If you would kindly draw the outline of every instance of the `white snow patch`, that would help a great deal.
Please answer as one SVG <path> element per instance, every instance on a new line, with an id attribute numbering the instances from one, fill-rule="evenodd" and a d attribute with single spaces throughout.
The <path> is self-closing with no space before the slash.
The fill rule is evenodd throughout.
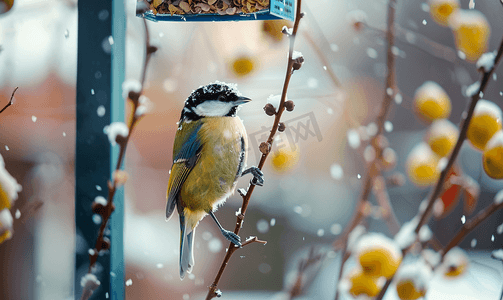
<path id="1" fill-rule="evenodd" d="M 271 94 L 267 99 L 267 103 L 270 103 L 274 107 L 277 112 L 280 104 L 281 99 L 281 95 L 273 95 Z"/>
<path id="2" fill-rule="evenodd" d="M 103 204 L 101 205 L 105 206 L 107 205 L 107 200 L 102 196 L 96 196 L 94 202 L 95 202 L 99 204 Z"/>
<path id="3" fill-rule="evenodd" d="M 478 91 L 480 87 L 480 82 L 478 81 L 476 82 L 475 82 L 469 86 L 467 88 L 465 92 L 465 93 L 467 97 L 471 97 L 475 95 Z"/>
<path id="4" fill-rule="evenodd" d="M 494 52 L 487 52 L 489 53 L 484 53 L 478 60 L 476 64 L 476 68 L 478 69 L 483 68 L 484 72 L 489 72 L 494 66 L 496 55 Z"/>
<path id="5" fill-rule="evenodd" d="M 365 234 L 366 230 L 364 226 L 362 225 L 358 225 L 349 233 L 347 243 L 347 249 L 349 252 L 353 252 L 355 249 L 354 249 L 359 239 Z"/>
<path id="6" fill-rule="evenodd" d="M 300 58 L 303 57 L 302 53 L 298 51 L 293 51 L 292 55 L 292 59 L 295 60 Z"/>
<path id="7" fill-rule="evenodd" d="M 499 249 L 497 250 L 496 250 L 491 253 L 491 257 L 498 260 L 503 261 L 503 249 Z"/>
<path id="8" fill-rule="evenodd" d="M 503 203 L 503 190 L 501 190 L 495 195 L 494 199 L 494 203 L 495 205 L 499 205 L 499 204 Z"/>
<path id="9" fill-rule="evenodd" d="M 127 126 L 124 122 L 114 122 L 109 125 L 104 127 L 103 131 L 107 135 L 110 142 L 112 146 L 116 145 L 116 139 L 119 135 L 125 138 L 129 135 L 129 130 Z"/>
<path id="10" fill-rule="evenodd" d="M 93 290 L 97 288 L 100 284 L 100 282 L 94 274 L 90 274 L 88 273 L 81 278 L 81 286 L 86 290 Z"/>
<path id="11" fill-rule="evenodd" d="M 22 190 L 22 185 L 18 184 L 16 179 L 10 175 L 10 174 L 5 168 L 5 163 L 2 156 L 0 154 L 0 185 L 7 195 L 11 204 L 11 206 L 18 197 L 18 193 Z"/>
<path id="12" fill-rule="evenodd" d="M 140 93 L 142 89 L 142 87 L 141 83 L 137 80 L 133 79 L 129 79 L 129 80 L 124 81 L 122 85 L 123 92 L 122 95 L 124 99 L 127 99 L 130 92 Z"/>
<path id="13" fill-rule="evenodd" d="M 364 235 L 359 239 L 356 245 L 355 250 L 357 253 L 361 253 L 367 251 L 373 250 L 377 248 L 384 249 L 399 262 L 402 258 L 402 252 L 398 244 L 393 240 L 380 233 L 371 232 Z"/>

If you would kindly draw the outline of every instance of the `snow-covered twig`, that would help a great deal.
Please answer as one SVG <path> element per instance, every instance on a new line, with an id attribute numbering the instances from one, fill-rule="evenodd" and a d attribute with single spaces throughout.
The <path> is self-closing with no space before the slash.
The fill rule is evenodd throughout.
<path id="1" fill-rule="evenodd" d="M 102 218 L 102 221 L 94 249 L 90 249 L 89 253 L 90 261 L 88 272 L 83 278 L 92 274 L 93 267 L 96 263 L 101 250 L 107 250 L 110 246 L 110 240 L 104 237 L 104 233 L 109 219 L 115 207 L 113 203 L 114 196 L 118 186 L 123 184 L 125 176 L 123 171 L 120 170 L 124 159 L 128 142 L 135 125 L 140 118 L 135 112 L 140 105 L 140 97 L 142 93 L 146 75 L 146 71 L 151 55 L 157 51 L 157 47 L 151 45 L 148 27 L 144 18 L 145 34 L 145 57 L 141 81 L 139 88 L 128 88 L 127 83 L 122 87 L 129 92 L 127 94 L 128 99 L 132 101 L 134 109 L 128 126 L 122 123 L 118 124 L 111 124 L 108 134 L 110 138 L 120 146 L 119 155 L 112 180 L 108 180 L 108 198 L 105 205 L 99 201 L 93 201 L 93 211 L 99 210 Z M 92 290 L 86 290 L 81 296 L 81 300 L 87 300 L 92 294 Z M 96 280 L 98 284 L 100 282 Z"/>
<path id="2" fill-rule="evenodd" d="M 301 11 L 301 4 L 302 0 L 297 0 L 296 13 L 294 25 L 291 32 L 287 29 L 290 40 L 288 62 L 281 98 L 277 111 L 276 109 L 274 122 L 269 136 L 267 141 L 261 143 L 260 148 L 262 155 L 257 168 L 262 169 L 271 150 L 275 134 L 280 126 L 280 120 L 283 113 L 286 108 L 285 104 L 287 101 L 286 96 L 290 80 L 294 70 L 298 67 L 299 57 L 298 53 L 296 59 L 293 60 L 294 44 L 300 20 L 304 14 Z M 206 300 L 221 296 L 221 292 L 218 288 L 219 281 L 232 255 L 238 249 L 231 241 L 230 243 L 227 252 L 216 276 L 207 293 Z M 243 199 L 242 206 L 238 215 L 234 231 L 235 234 L 239 234 L 250 199 L 256 185 L 250 184 L 250 185 L 247 191 L 240 190 L 239 192 Z"/>
<path id="3" fill-rule="evenodd" d="M 8 104 L 1 110 L 0 109 L 0 113 L 1 113 L 7 109 L 7 108 L 13 104 L 13 98 L 15 93 L 18 89 L 18 87 L 16 87 L 12 93 L 11 97 Z"/>

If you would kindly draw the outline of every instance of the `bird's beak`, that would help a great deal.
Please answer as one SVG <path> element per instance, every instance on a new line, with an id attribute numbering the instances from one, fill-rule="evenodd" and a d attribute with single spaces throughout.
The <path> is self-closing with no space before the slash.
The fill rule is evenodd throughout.
<path id="1" fill-rule="evenodd" d="M 242 97 L 237 97 L 239 98 L 235 101 L 233 102 L 237 105 L 245 104 L 246 103 L 252 101 L 250 98 L 244 97 L 240 96 Z"/>

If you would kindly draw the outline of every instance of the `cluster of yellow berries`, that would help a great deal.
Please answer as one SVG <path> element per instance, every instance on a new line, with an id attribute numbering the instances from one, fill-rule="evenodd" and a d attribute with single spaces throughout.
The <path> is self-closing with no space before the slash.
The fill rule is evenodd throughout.
<path id="1" fill-rule="evenodd" d="M 425 137 L 425 141 L 420 143 L 414 147 L 407 158 L 406 167 L 409 178 L 415 184 L 419 186 L 429 186 L 437 181 L 440 173 L 439 163 L 442 157 L 448 156 L 452 151 L 458 136 L 458 130 L 456 126 L 447 119 L 450 115 L 451 109 L 451 101 L 449 97 L 442 87 L 436 83 L 431 81 L 427 81 L 416 90 L 414 98 L 414 109 L 419 118 L 430 125 L 430 127 Z"/>
<path id="2" fill-rule="evenodd" d="M 352 296 L 357 297 L 361 295 L 366 295 L 370 297 L 374 297 L 378 295 L 386 279 L 392 277 L 398 268 L 402 260 L 402 255 L 401 251 L 394 241 L 381 234 L 375 233 L 370 233 L 361 237 L 356 245 L 355 256 L 359 266 L 349 274 L 349 279 L 350 285 L 349 292 Z"/>
<path id="3" fill-rule="evenodd" d="M 453 32 L 457 49 L 466 55 L 466 60 L 472 62 L 477 61 L 482 54 L 486 52 L 490 35 L 490 27 L 488 22 L 484 15 L 480 12 L 475 10 L 461 10 L 459 0 L 429 0 L 430 14 L 434 21 L 443 26 L 449 26 Z"/>
<path id="4" fill-rule="evenodd" d="M 445 91 L 436 83 L 427 81 L 417 89 L 414 98 L 414 110 L 419 118 L 430 125 L 424 141 L 417 145 L 409 154 L 406 165 L 408 176 L 413 183 L 419 186 L 429 186 L 437 182 L 440 172 L 439 163 L 442 157 L 448 157 L 455 145 L 459 134 L 458 128 L 448 120 L 451 110 L 451 100 Z M 503 134 L 501 121 L 503 116 L 501 109 L 495 104 L 486 100 L 479 100 L 476 106 L 467 131 L 467 139 L 474 148 L 483 152 L 483 164 L 486 174 L 493 179 L 503 179 Z"/>

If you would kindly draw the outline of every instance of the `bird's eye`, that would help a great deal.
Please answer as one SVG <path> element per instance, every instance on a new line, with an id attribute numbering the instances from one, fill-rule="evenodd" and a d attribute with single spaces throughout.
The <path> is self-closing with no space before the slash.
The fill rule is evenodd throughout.
<path id="1" fill-rule="evenodd" d="M 219 95 L 217 99 L 219 101 L 225 101 L 225 99 L 226 99 L 224 95 Z"/>

